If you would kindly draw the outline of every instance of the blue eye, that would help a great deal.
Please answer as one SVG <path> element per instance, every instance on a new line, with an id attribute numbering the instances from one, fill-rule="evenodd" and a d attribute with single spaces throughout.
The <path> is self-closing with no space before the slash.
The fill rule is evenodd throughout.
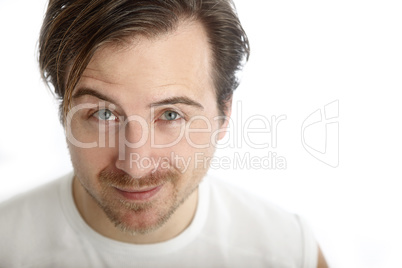
<path id="1" fill-rule="evenodd" d="M 171 111 L 167 111 L 163 113 L 161 117 L 162 120 L 172 121 L 178 119 L 182 118 L 181 117 L 177 112 Z"/>
<path id="2" fill-rule="evenodd" d="M 117 120 L 117 118 L 110 110 L 106 109 L 102 109 L 98 111 L 93 115 L 96 117 L 100 120 L 109 121 L 113 121 Z"/>

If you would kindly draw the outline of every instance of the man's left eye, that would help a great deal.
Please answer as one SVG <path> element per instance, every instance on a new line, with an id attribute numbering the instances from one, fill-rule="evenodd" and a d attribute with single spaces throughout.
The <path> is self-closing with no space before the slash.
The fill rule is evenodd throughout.
<path id="1" fill-rule="evenodd" d="M 163 113 L 161 117 L 162 120 L 172 121 L 178 119 L 182 118 L 181 117 L 177 112 L 171 111 L 167 111 Z"/>

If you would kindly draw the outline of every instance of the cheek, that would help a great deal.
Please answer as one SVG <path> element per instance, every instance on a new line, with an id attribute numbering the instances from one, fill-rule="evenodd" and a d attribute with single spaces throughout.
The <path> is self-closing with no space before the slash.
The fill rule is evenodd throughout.
<path id="1" fill-rule="evenodd" d="M 168 126 L 157 126 L 153 131 L 153 135 L 150 136 L 151 140 L 151 148 L 159 155 L 167 155 L 173 153 L 180 156 L 193 156 L 197 152 L 204 151 L 212 146 L 211 139 L 213 139 L 213 134 L 216 130 L 217 126 L 212 124 L 215 123 L 206 119 L 198 120 L 199 119 L 190 121 L 186 124 L 172 124 Z"/>
<path id="2" fill-rule="evenodd" d="M 84 110 L 73 111 L 74 107 L 70 112 L 67 118 L 67 122 L 66 131 L 67 140 L 72 144 L 80 148 L 92 148 L 96 146 L 104 147 L 109 145 L 113 146 L 116 142 L 118 138 L 119 125 L 114 122 L 102 123 L 98 121 L 95 117 L 91 116 L 92 110 L 82 109 Z"/>
<path id="3" fill-rule="evenodd" d="M 114 149 L 108 148 L 82 148 L 75 146 L 68 142 L 68 147 L 70 152 L 71 158 L 72 163 L 76 172 L 85 174 L 85 177 L 91 177 L 97 174 L 106 167 L 110 165 L 111 161 L 113 161 L 115 153 Z"/>
<path id="4" fill-rule="evenodd" d="M 184 177 L 188 176 L 191 178 L 198 177 L 197 173 L 203 175 L 209 167 L 209 164 L 213 156 L 215 151 L 215 147 L 210 144 L 210 133 L 194 133 L 191 137 L 192 140 L 186 138 L 182 139 L 180 143 L 170 149 L 170 151 L 176 156 L 173 160 L 173 165 L 183 172 Z"/>
<path id="5" fill-rule="evenodd" d="M 209 132 L 203 133 L 204 130 L 196 130 L 198 131 L 191 130 L 186 136 L 186 142 L 188 143 L 189 147 L 193 149 L 193 150 L 209 148 L 211 145 L 211 133 Z"/>
<path id="6" fill-rule="evenodd" d="M 165 123 L 161 123 L 155 126 L 151 129 L 151 133 L 150 137 L 151 141 L 151 145 L 156 147 L 160 146 L 164 148 L 172 147 L 180 143 L 183 139 L 185 133 L 185 129 L 186 125 L 182 122 L 174 122 L 169 124 Z"/>
<path id="7" fill-rule="evenodd" d="M 201 119 L 190 122 L 186 129 L 185 138 L 187 142 L 192 148 L 197 149 L 207 149 L 211 147 L 215 144 L 216 137 L 216 133 L 218 129 L 218 125 L 217 121 L 209 117 L 206 117 Z"/>

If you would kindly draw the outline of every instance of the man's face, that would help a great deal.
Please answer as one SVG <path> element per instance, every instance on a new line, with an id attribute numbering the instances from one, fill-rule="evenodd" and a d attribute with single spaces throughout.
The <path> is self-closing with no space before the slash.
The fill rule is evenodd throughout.
<path id="1" fill-rule="evenodd" d="M 196 23 L 180 25 L 177 31 L 152 39 L 138 37 L 123 45 L 108 44 L 98 50 L 86 69 L 73 93 L 72 108 L 68 115 L 67 138 L 76 177 L 85 190 L 87 195 L 100 206 L 110 220 L 121 229 L 136 233 L 145 233 L 156 229 L 164 224 L 175 211 L 195 190 L 208 169 L 208 161 L 214 153 L 213 143 L 224 136 L 223 128 L 227 125 L 221 125 L 212 79 L 211 53 L 205 32 L 200 24 Z"/>

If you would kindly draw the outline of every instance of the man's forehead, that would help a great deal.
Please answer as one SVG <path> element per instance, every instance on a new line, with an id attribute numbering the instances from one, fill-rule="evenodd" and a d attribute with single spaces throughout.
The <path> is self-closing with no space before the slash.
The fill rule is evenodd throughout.
<path id="1" fill-rule="evenodd" d="M 211 77 L 211 54 L 205 31 L 200 23 L 187 23 L 179 26 L 175 31 L 156 38 L 148 38 L 144 36 L 140 36 L 124 42 L 114 43 L 106 43 L 97 50 L 81 77 L 80 81 L 78 85 L 91 83 L 104 84 L 104 86 L 129 86 L 133 88 L 139 87 L 144 88 L 170 88 L 175 85 L 179 87 L 189 87 L 202 89 L 206 87 L 213 87 L 213 83 Z"/>

